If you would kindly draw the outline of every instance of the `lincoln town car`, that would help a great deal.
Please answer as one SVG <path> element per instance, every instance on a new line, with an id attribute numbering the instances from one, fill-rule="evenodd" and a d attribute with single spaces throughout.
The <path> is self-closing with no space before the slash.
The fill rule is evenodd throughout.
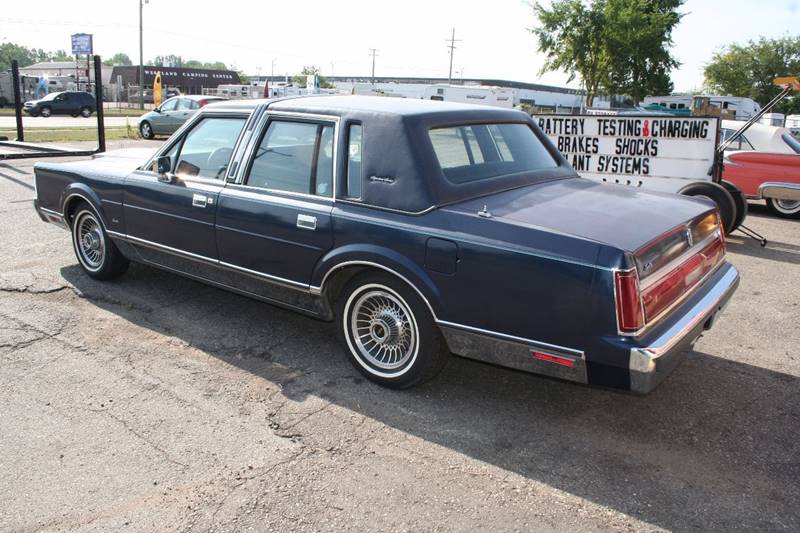
<path id="1" fill-rule="evenodd" d="M 204 107 L 153 154 L 132 151 L 107 152 L 87 161 L 36 164 L 36 209 L 42 220 L 68 228 L 79 265 L 91 278 L 108 281 L 123 275 L 132 260 L 334 323 L 343 349 L 355 368 L 374 382 L 396 388 L 412 387 L 437 375 L 452 354 L 569 381 L 647 393 L 677 366 L 703 332 L 711 327 L 739 284 L 738 272 L 725 258 L 726 243 L 713 202 L 608 185 L 580 178 L 529 116 L 519 111 L 467 104 L 356 96 L 307 96 L 287 99 L 224 102 Z"/>

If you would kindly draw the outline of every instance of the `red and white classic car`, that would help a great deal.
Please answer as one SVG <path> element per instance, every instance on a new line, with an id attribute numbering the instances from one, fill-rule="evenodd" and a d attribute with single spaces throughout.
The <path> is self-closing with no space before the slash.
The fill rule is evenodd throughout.
<path id="1" fill-rule="evenodd" d="M 795 218 L 800 217 L 800 142 L 788 129 L 760 124 L 754 124 L 725 150 L 725 155 L 723 179 L 732 183 L 741 189 L 746 198 L 754 200 L 766 200 L 769 210 L 780 217 Z M 742 124 L 735 121 L 723 120 L 722 125 L 722 140 L 729 138 Z"/>

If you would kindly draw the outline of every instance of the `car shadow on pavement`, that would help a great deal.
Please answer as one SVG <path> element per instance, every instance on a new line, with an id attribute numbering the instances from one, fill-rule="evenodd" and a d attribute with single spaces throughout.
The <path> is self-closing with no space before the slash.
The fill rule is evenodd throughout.
<path id="1" fill-rule="evenodd" d="M 283 395 L 298 402 L 312 395 L 423 440 L 667 529 L 720 530 L 794 528 L 800 526 L 796 504 L 800 493 L 800 443 L 796 431 L 800 417 L 800 378 L 732 360 L 725 355 L 694 352 L 661 386 L 648 396 L 637 396 L 558 381 L 453 357 L 439 378 L 412 390 L 394 391 L 371 384 L 352 368 L 335 342 L 333 326 L 144 266 L 134 265 L 119 282 L 102 284 L 88 278 L 77 266 L 64 267 L 61 273 L 89 302 L 132 323 L 170 337 L 176 337 L 218 359 L 282 387 Z"/>

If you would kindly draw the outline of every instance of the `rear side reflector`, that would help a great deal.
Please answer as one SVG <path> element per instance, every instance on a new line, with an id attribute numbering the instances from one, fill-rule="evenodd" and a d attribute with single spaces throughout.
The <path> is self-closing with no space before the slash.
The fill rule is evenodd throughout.
<path id="1" fill-rule="evenodd" d="M 534 358 L 557 364 L 569 367 L 573 367 L 575 363 L 574 360 L 534 351 L 532 351 L 531 354 Z"/>
<path id="2" fill-rule="evenodd" d="M 620 331 L 629 333 L 634 332 L 640 329 L 644 326 L 644 316 L 641 297 L 640 299 L 638 276 L 636 270 L 620 271 L 615 272 L 615 291 L 617 311 L 617 318 Z"/>

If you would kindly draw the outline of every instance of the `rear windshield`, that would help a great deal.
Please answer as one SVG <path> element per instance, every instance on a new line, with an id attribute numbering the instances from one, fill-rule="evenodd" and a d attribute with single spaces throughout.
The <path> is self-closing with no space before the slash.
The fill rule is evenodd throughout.
<path id="1" fill-rule="evenodd" d="M 531 128 L 525 124 L 480 124 L 430 129 L 429 135 L 437 158 L 446 178 L 452 183 L 461 184 L 510 174 L 558 167 L 557 163 L 536 136 Z"/>

